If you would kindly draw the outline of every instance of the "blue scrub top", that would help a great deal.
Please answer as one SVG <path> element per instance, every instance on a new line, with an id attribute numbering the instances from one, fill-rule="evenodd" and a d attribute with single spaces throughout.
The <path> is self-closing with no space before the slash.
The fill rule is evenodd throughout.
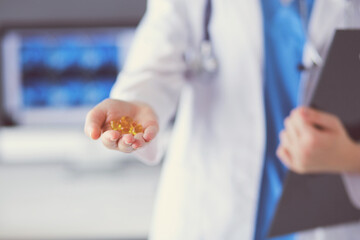
<path id="1" fill-rule="evenodd" d="M 302 21 L 303 16 L 300 12 L 299 0 L 292 1 L 289 5 L 282 4 L 280 0 L 262 0 L 262 7 L 263 13 L 265 57 L 264 82 L 264 101 L 266 121 L 266 147 L 264 159 L 264 164 L 258 206 L 254 237 L 254 240 L 263 240 L 267 239 L 276 240 L 289 240 L 294 238 L 294 234 L 275 238 L 266 238 L 267 234 L 276 205 L 282 191 L 283 181 L 287 171 L 285 167 L 276 156 L 276 150 L 279 143 L 279 134 L 283 127 L 283 121 L 289 114 L 291 110 L 297 106 L 298 92 L 300 84 L 300 77 L 301 73 L 298 69 L 298 66 L 302 61 L 303 50 L 306 39 L 306 35 Z M 313 0 L 304 0 L 307 5 L 307 12 L 310 13 L 313 5 Z"/>

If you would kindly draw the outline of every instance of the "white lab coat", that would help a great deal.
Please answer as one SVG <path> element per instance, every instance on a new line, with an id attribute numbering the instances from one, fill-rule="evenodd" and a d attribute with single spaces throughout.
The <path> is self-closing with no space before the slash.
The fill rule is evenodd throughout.
<path id="1" fill-rule="evenodd" d="M 213 46 L 220 66 L 217 74 L 211 81 L 205 82 L 195 78 L 186 79 L 184 75 L 186 68 L 183 58 L 184 52 L 190 49 L 198 49 L 202 37 L 205 0 L 151 0 L 148 5 L 148 10 L 140 26 L 125 66 L 111 92 L 111 98 L 127 100 L 145 101 L 153 107 L 159 118 L 161 129 L 164 129 L 169 120 L 177 113 L 172 136 L 168 148 L 159 187 L 150 236 L 150 240 L 250 240 L 253 236 L 265 143 L 265 130 L 263 96 L 263 35 L 261 2 L 253 0 L 214 0 L 210 31 Z M 317 0 L 313 10 L 313 15 L 310 25 L 310 37 L 315 45 L 323 55 L 335 25 L 341 24 L 346 0 Z M 308 232 L 299 237 L 305 239 L 332 239 L 327 233 L 336 231 L 342 237 L 333 239 L 357 239 L 360 234 L 360 223 Z M 161 133 L 158 138 L 138 153 L 140 159 L 150 164 L 156 164 L 162 155 Z M 351 184 L 357 179 L 355 175 L 354 180 L 348 179 Z"/>

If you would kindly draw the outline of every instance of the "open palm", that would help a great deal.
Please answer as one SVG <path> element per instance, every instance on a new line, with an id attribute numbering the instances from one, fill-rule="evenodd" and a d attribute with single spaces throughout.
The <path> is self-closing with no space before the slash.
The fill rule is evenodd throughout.
<path id="1" fill-rule="evenodd" d="M 87 115 L 84 130 L 89 137 L 95 140 L 100 138 L 105 146 L 111 149 L 118 150 L 129 153 L 143 146 L 156 137 L 158 130 L 158 123 L 156 115 L 150 106 L 144 103 L 134 102 L 129 102 L 112 99 L 106 99 L 93 108 Z M 138 123 L 142 125 L 144 129 L 144 133 L 139 133 L 134 136 L 131 134 L 126 134 L 122 135 L 119 131 L 112 130 L 110 126 L 110 121 L 119 119 L 123 116 L 128 116 L 134 119 Z"/>

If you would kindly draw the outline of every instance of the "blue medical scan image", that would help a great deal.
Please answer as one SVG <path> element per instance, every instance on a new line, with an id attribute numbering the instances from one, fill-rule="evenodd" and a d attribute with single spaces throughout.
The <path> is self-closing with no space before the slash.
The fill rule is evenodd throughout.
<path id="1" fill-rule="evenodd" d="M 22 43 L 19 50 L 22 85 L 23 102 L 22 104 L 24 108 L 37 108 L 48 107 L 55 108 L 85 106 L 91 106 L 101 101 L 107 97 L 111 88 L 122 66 L 122 61 L 121 56 L 122 48 L 121 44 L 118 44 L 117 31 L 111 32 L 100 32 L 96 33 L 92 32 L 65 32 L 49 34 L 30 34 L 22 38 Z"/>

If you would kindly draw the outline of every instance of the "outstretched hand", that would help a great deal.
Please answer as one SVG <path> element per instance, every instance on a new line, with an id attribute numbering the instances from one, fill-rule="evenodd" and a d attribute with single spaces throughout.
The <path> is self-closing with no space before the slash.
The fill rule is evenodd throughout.
<path id="1" fill-rule="evenodd" d="M 84 130 L 87 136 L 95 140 L 100 138 L 105 146 L 110 149 L 118 150 L 122 152 L 129 153 L 144 146 L 147 143 L 154 139 L 157 134 L 159 129 L 157 117 L 151 107 L 144 103 L 130 102 L 112 99 L 106 99 L 93 108 L 87 115 Z M 131 134 L 126 134 L 122 135 L 119 131 L 111 130 L 110 121 L 119 119 L 123 116 L 128 116 L 134 119 L 137 123 L 142 125 L 144 129 L 144 133 L 139 133 L 134 136 Z"/>

